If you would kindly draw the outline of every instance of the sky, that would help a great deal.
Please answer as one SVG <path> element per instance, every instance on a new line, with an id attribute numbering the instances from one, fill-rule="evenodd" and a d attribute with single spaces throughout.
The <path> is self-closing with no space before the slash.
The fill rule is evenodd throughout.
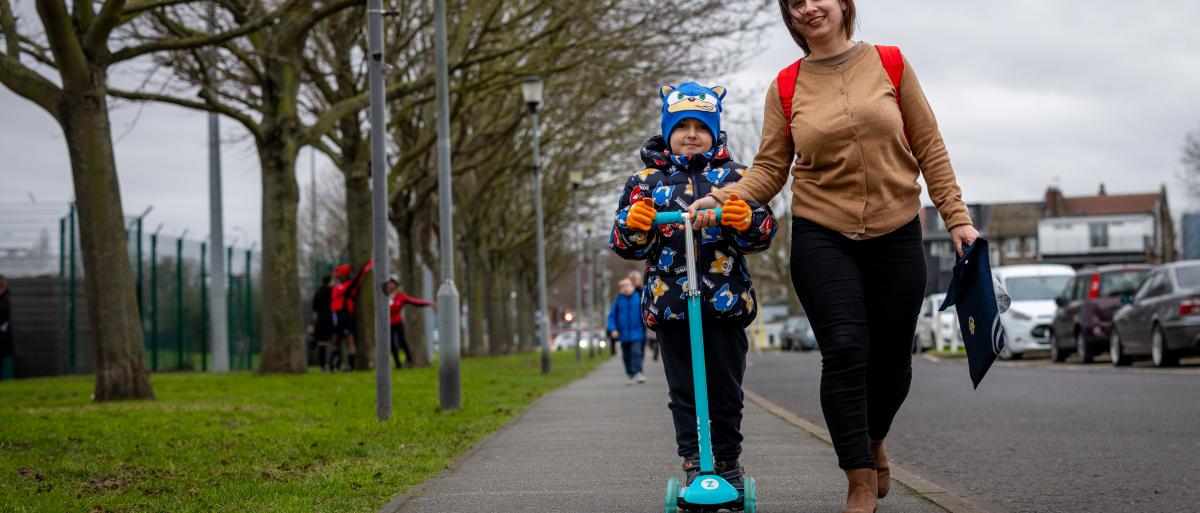
<path id="1" fill-rule="evenodd" d="M 855 40 L 899 46 L 910 62 L 939 121 L 966 202 L 1039 201 L 1048 185 L 1057 183 L 1068 196 L 1095 194 L 1102 181 L 1110 194 L 1156 191 L 1165 184 L 1175 219 L 1200 203 L 1189 200 L 1179 179 L 1185 134 L 1200 127 L 1200 2 L 1185 0 L 1130 2 L 1095 0 L 972 2 L 957 0 L 929 0 L 914 2 L 858 1 L 859 27 Z M 170 106 L 122 104 L 111 114 L 123 209 L 133 215 L 153 206 L 147 226 L 163 225 L 164 234 L 208 234 L 208 209 L 206 115 Z M 51 117 L 32 104 L 0 86 L 0 207 L 36 202 L 63 205 L 73 197 L 65 139 Z M 227 239 L 259 241 L 261 188 L 256 153 L 236 124 L 222 119 L 224 202 Z M 772 5 L 765 15 L 764 50 L 753 54 L 741 70 L 729 77 L 689 77 L 703 83 L 721 81 L 729 88 L 727 116 L 745 116 L 749 109 L 761 109 L 764 90 L 780 69 L 801 56 Z M 305 149 L 296 172 L 305 198 L 308 190 L 309 156 Z M 316 159 L 317 174 L 335 173 L 327 159 Z M 13 233 L 2 226 L 13 219 L 0 208 L 0 237 Z M 750 161 L 752 148 L 734 149 L 741 160 Z M 32 2 L 17 2 L 19 11 L 30 11 Z"/>

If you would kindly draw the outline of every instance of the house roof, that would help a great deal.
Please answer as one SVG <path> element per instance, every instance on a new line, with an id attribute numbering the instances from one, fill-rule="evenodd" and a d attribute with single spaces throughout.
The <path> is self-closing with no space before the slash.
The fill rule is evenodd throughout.
<path id="1" fill-rule="evenodd" d="M 990 209 L 990 218 L 987 224 L 987 236 L 997 238 L 1021 236 L 1036 236 L 1038 223 L 1041 218 L 1044 204 L 1040 202 L 1022 202 L 1018 203 L 1003 203 L 993 204 Z"/>
<path id="2" fill-rule="evenodd" d="M 1157 204 L 1161 197 L 1161 193 L 1145 193 L 1143 194 L 1118 194 L 1091 196 L 1069 197 L 1063 197 L 1063 211 L 1058 213 L 1063 216 L 1096 215 L 1130 214 L 1141 213 L 1153 213 Z"/>

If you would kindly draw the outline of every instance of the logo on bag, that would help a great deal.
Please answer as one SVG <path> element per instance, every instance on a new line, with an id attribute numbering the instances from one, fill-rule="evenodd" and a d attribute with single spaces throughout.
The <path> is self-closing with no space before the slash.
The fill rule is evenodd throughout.
<path id="1" fill-rule="evenodd" d="M 976 324 L 975 326 L 975 321 L 973 317 L 969 317 L 969 321 L 968 326 L 970 334 L 973 335 L 975 334 Z"/>
<path id="2" fill-rule="evenodd" d="M 719 484 L 717 480 L 709 478 L 702 481 L 701 483 L 701 487 L 706 490 L 714 490 L 718 488 Z"/>

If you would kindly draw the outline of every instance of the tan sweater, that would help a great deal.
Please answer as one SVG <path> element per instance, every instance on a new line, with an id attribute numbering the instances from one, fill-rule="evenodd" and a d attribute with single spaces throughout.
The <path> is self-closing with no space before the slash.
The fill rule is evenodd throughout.
<path id="1" fill-rule="evenodd" d="M 893 88 L 875 48 L 860 42 L 861 48 L 844 64 L 825 67 L 802 62 L 793 97 L 790 141 L 785 134 L 785 121 L 776 83 L 772 83 L 766 95 L 763 130 L 759 150 L 747 175 L 732 185 L 710 195 L 723 203 L 731 191 L 764 204 L 780 192 L 790 172 L 793 177 L 792 214 L 855 238 L 867 238 L 888 233 L 913 220 L 920 208 L 918 176 L 923 174 L 931 198 L 949 228 L 972 223 L 959 188 L 934 116 L 911 66 L 906 59 L 900 89 L 903 120 L 897 105 Z M 912 143 L 911 154 L 905 140 L 905 127 Z"/>

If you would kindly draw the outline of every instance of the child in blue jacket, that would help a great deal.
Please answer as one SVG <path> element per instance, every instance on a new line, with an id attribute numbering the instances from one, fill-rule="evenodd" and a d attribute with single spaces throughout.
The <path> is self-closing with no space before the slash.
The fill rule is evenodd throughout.
<path id="1" fill-rule="evenodd" d="M 648 261 L 641 303 L 642 321 L 656 331 L 666 374 L 678 450 L 689 485 L 699 471 L 699 453 L 685 293 L 687 286 L 683 227 L 669 225 L 651 226 L 657 211 L 686 211 L 693 201 L 742 178 L 747 167 L 733 161 L 719 126 L 725 89 L 692 83 L 661 87 L 662 109 L 661 135 L 652 136 L 642 147 L 641 156 L 645 169 L 630 177 L 619 200 L 609 246 L 622 258 Z M 768 249 L 777 225 L 769 207 L 730 196 L 724 206 L 720 226 L 702 229 L 696 234 L 697 270 L 702 302 L 702 320 L 715 470 L 741 491 L 745 470 L 739 465 L 743 400 L 741 387 L 749 342 L 744 329 L 757 315 L 756 297 L 744 255 Z"/>
<path id="2" fill-rule="evenodd" d="M 619 294 L 612 304 L 608 318 L 609 338 L 620 343 L 624 365 L 628 380 L 627 385 L 646 382 L 643 370 L 643 356 L 645 336 L 645 330 L 642 324 L 640 306 L 640 296 L 635 294 L 635 289 L 631 280 L 627 278 L 618 281 Z"/>

